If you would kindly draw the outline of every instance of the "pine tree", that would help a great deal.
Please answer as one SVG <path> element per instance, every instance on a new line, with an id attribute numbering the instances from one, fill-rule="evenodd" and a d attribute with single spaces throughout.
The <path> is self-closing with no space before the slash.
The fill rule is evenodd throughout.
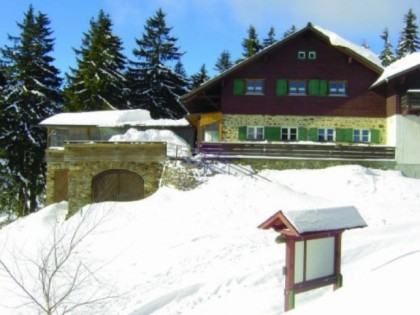
<path id="1" fill-rule="evenodd" d="M 35 14 L 31 5 L 24 15 L 24 22 L 17 24 L 21 32 L 19 37 L 8 36 L 12 46 L 1 49 L 4 77 L 5 81 L 2 90 L 3 98 L 0 119 L 0 146 L 3 151 L 2 184 L 2 201 L 7 202 L 7 206 L 14 209 L 21 216 L 37 210 L 44 195 L 46 165 L 44 159 L 47 136 L 45 130 L 36 126 L 40 121 L 56 113 L 61 109 L 62 103 L 61 84 L 62 80 L 59 76 L 59 71 L 52 64 L 54 60 L 50 55 L 53 50 L 54 41 L 51 37 L 52 33 L 49 27 L 50 22 L 46 15 L 42 13 Z"/>
<path id="2" fill-rule="evenodd" d="M 100 9 L 97 20 L 90 19 L 90 30 L 83 36 L 81 49 L 74 49 L 77 57 L 77 69 L 70 69 L 71 74 L 67 74 L 68 84 L 65 89 L 66 103 L 66 109 L 70 111 L 89 111 L 98 110 L 121 109 L 127 107 L 127 94 L 125 73 L 126 65 L 126 57 L 122 54 L 123 49 L 121 39 L 117 36 L 113 35 L 112 28 L 112 22 L 109 16 Z"/>
<path id="3" fill-rule="evenodd" d="M 283 37 L 284 38 L 285 38 L 293 34 L 297 31 L 297 29 L 295 25 L 292 25 L 289 29 L 284 32 Z"/>
<path id="4" fill-rule="evenodd" d="M 248 32 L 248 37 L 243 39 L 242 44 L 242 46 L 244 50 L 242 55 L 244 58 L 248 58 L 256 54 L 261 51 L 263 47 L 260 42 L 255 28 L 253 25 L 250 25 L 247 32 Z"/>
<path id="5" fill-rule="evenodd" d="M 210 78 L 206 69 L 206 67 L 204 63 L 196 74 L 192 75 L 191 79 L 192 83 L 192 87 L 195 88 L 199 87 L 202 84 L 209 80 Z"/>
<path id="6" fill-rule="evenodd" d="M 183 64 L 180 60 L 175 64 L 174 68 L 174 72 L 181 78 L 182 78 L 181 83 L 181 89 L 186 91 L 187 92 L 191 90 L 191 83 L 186 72 Z"/>
<path id="7" fill-rule="evenodd" d="M 186 80 L 171 69 L 168 63 L 180 61 L 183 54 L 176 45 L 177 39 L 170 35 L 172 28 L 166 26 L 165 14 L 160 8 L 153 17 L 147 19 L 144 32 L 141 39 L 136 39 L 137 48 L 133 49 L 133 55 L 138 59 L 135 61 L 130 61 L 130 66 L 128 72 L 128 78 L 131 83 L 130 88 L 130 108 L 142 108 L 148 110 L 153 118 L 167 118 L 174 119 L 181 118 L 187 112 L 179 101 L 179 97 L 187 92 L 185 88 Z"/>
<path id="8" fill-rule="evenodd" d="M 225 50 L 221 53 L 221 54 L 216 63 L 214 69 L 220 73 L 222 73 L 227 70 L 233 66 L 233 64 L 231 60 L 231 56 L 229 51 Z"/>
<path id="9" fill-rule="evenodd" d="M 392 51 L 392 45 L 389 40 L 389 33 L 387 28 L 386 27 L 381 35 L 381 39 L 385 40 L 384 41 L 384 47 L 382 51 L 381 52 L 379 57 L 381 61 L 383 66 L 387 66 L 394 62 L 396 58 Z"/>
<path id="10" fill-rule="evenodd" d="M 274 43 L 278 41 L 275 39 L 275 35 L 276 36 L 274 27 L 271 27 L 267 35 L 267 39 L 266 37 L 263 41 L 263 48 L 265 48 L 274 44 Z"/>
<path id="11" fill-rule="evenodd" d="M 416 23 L 416 16 L 411 8 L 410 8 L 408 12 L 404 17 L 404 21 L 405 25 L 401 33 L 397 49 L 397 58 L 401 58 L 418 50 L 420 50 L 420 41 L 418 31 L 418 27 Z"/>

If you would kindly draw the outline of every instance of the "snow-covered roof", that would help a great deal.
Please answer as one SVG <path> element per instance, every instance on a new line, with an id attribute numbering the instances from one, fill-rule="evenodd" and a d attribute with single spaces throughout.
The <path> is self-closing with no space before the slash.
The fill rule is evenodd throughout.
<path id="1" fill-rule="evenodd" d="M 132 110 L 117 110 L 99 111 L 83 112 L 61 113 L 48 118 L 44 120 L 39 124 L 42 126 L 83 126 L 106 127 L 140 126 L 189 126 L 189 122 L 185 119 L 171 120 L 173 119 L 152 119 L 150 115 L 149 111 L 141 109 L 134 109 Z"/>
<path id="2" fill-rule="evenodd" d="M 297 231 L 301 234 L 309 232 L 349 229 L 368 226 L 356 208 L 352 206 L 347 206 L 343 207 L 302 210 L 283 210 L 282 212 Z"/>
<path id="3" fill-rule="evenodd" d="M 354 206 L 344 206 L 342 207 L 297 210 L 282 210 L 275 214 L 258 227 L 265 229 L 272 228 L 291 229 L 300 234 L 312 232 L 316 232 L 351 229 L 368 226 Z"/>
<path id="4" fill-rule="evenodd" d="M 258 53 L 242 61 L 215 77 L 207 81 L 195 89 L 181 96 L 181 100 L 184 101 L 208 87 L 218 82 L 238 69 L 256 60 L 265 54 L 288 42 L 290 40 L 301 34 L 307 30 L 310 29 L 321 35 L 328 39 L 331 45 L 339 48 L 343 48 L 346 52 L 370 65 L 379 73 L 383 71 L 383 67 L 381 61 L 377 55 L 370 50 L 345 39 L 333 32 L 325 29 L 319 26 L 315 26 L 311 23 L 308 23 L 307 26 L 287 37 L 267 47 Z"/>
<path id="5" fill-rule="evenodd" d="M 331 45 L 344 48 L 349 50 L 370 62 L 380 68 L 383 68 L 381 61 L 377 54 L 366 48 L 356 44 L 346 39 L 345 39 L 333 32 L 316 25 L 313 25 L 313 28 L 324 35 L 329 38 Z"/>
<path id="6" fill-rule="evenodd" d="M 420 66 L 420 52 L 415 52 L 400 59 L 394 62 L 387 67 L 385 69 L 381 76 L 372 84 L 372 88 L 373 87 L 377 86 L 395 77 L 413 69 Z"/>

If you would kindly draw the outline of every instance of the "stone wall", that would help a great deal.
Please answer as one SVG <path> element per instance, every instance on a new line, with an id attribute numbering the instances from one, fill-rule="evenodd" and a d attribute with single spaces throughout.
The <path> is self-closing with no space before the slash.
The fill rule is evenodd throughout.
<path id="1" fill-rule="evenodd" d="M 69 205 L 69 216 L 82 207 L 92 202 L 92 179 L 97 175 L 105 171 L 119 169 L 130 171 L 141 176 L 144 182 L 144 197 L 150 196 L 159 188 L 160 180 L 164 167 L 164 163 L 166 159 L 166 145 L 135 145 L 124 144 L 118 145 L 114 144 L 112 145 L 101 145 L 97 148 L 93 145 L 66 147 L 60 150 L 51 149 L 47 150 L 47 166 L 46 199 L 47 205 L 56 202 L 55 186 L 61 180 L 55 177 L 58 174 L 63 174 L 63 170 L 67 171 L 67 196 L 62 200 L 67 200 Z"/>
<path id="2" fill-rule="evenodd" d="M 234 142 L 238 141 L 238 128 L 242 126 L 269 126 L 316 128 L 346 128 L 369 129 L 378 129 L 380 132 L 380 144 L 387 144 L 387 132 L 386 128 L 387 124 L 386 118 L 365 118 L 343 117 L 333 117 L 311 116 L 304 117 L 300 116 L 279 116 L 257 115 L 223 115 L 223 142 Z"/>

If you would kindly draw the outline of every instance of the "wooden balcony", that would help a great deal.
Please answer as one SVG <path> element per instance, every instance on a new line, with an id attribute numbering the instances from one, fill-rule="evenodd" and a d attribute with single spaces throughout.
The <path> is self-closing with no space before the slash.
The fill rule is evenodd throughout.
<path id="1" fill-rule="evenodd" d="M 208 156 L 221 157 L 250 157 L 273 158 L 316 159 L 358 160 L 395 160 L 395 147 L 371 145 L 362 145 L 321 144 L 275 143 L 210 143 L 201 143 L 198 148 L 198 153 Z"/>

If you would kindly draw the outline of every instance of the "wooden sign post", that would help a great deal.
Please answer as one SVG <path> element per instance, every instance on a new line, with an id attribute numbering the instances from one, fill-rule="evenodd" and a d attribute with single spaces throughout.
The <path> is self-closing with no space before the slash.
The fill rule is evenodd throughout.
<path id="1" fill-rule="evenodd" d="M 347 229 L 359 228 L 367 226 L 355 207 L 332 208 L 305 210 L 280 211 L 276 213 L 258 227 L 266 230 L 272 228 L 281 234 L 276 238 L 278 242 L 286 244 L 285 288 L 284 294 L 285 296 L 284 307 L 285 311 L 295 308 L 295 294 L 329 285 L 333 285 L 335 289 L 342 287 L 341 262 L 341 241 L 343 231 Z"/>

